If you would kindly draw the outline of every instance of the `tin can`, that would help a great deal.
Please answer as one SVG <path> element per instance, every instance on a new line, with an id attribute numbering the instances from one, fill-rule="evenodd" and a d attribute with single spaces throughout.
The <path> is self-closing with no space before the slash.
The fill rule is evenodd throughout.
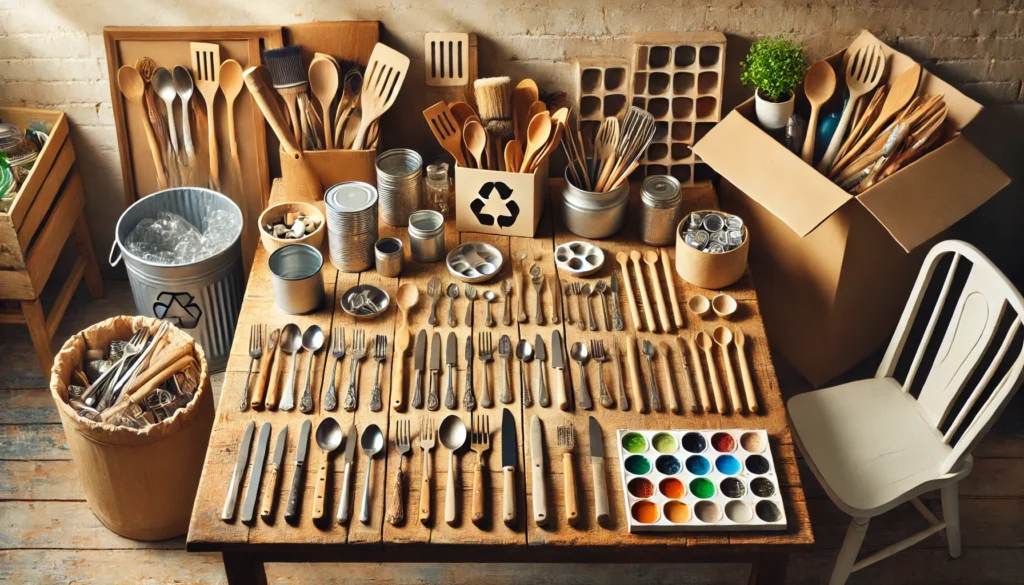
<path id="1" fill-rule="evenodd" d="M 268 265 L 271 272 L 275 303 L 283 312 L 290 314 L 307 314 L 319 308 L 324 298 L 324 283 L 321 270 L 323 263 L 323 258 L 319 250 L 307 244 L 293 244 L 278 249 L 269 256 Z"/>
<path id="2" fill-rule="evenodd" d="M 411 254 L 412 258 L 423 263 L 430 263 L 442 261 L 446 256 L 445 241 L 444 218 L 441 213 L 431 210 L 419 210 L 410 215 L 408 228 Z"/>
<path id="3" fill-rule="evenodd" d="M 675 240 L 675 229 L 679 222 L 680 205 L 682 200 L 681 185 L 676 178 L 666 175 L 652 175 L 643 180 L 641 196 L 641 228 L 640 233 L 642 241 L 648 244 L 658 246 L 668 246 Z"/>
<path id="4" fill-rule="evenodd" d="M 382 276 L 391 278 L 395 278 L 399 276 L 404 268 L 404 248 L 401 240 L 397 238 L 390 237 L 377 240 L 374 248 L 376 265 L 376 271 Z"/>
<path id="5" fill-rule="evenodd" d="M 345 272 L 360 272 L 368 269 L 374 265 L 374 245 L 378 239 L 378 215 L 377 211 L 378 195 L 377 190 L 371 185 L 360 182 L 337 183 L 325 192 L 325 204 L 327 211 L 327 222 L 331 263 L 339 270 Z"/>
<path id="6" fill-rule="evenodd" d="M 379 155 L 376 160 L 377 186 L 379 197 L 380 219 L 390 226 L 404 227 L 408 225 L 409 214 L 422 207 L 422 173 L 423 161 L 419 154 L 409 149 L 391 149 Z"/>
<path id="7" fill-rule="evenodd" d="M 577 187 L 573 184 L 568 167 L 565 173 L 565 185 L 562 192 L 562 217 L 568 230 L 574 234 L 586 238 L 601 239 L 610 237 L 620 232 L 625 222 L 630 190 L 628 181 L 624 181 L 618 188 L 602 193 L 591 192 Z"/>

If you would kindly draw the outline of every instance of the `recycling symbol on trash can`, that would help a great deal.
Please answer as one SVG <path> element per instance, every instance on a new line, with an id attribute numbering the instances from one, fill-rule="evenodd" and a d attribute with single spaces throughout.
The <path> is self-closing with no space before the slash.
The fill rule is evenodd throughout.
<path id="1" fill-rule="evenodd" d="M 482 185 L 478 193 L 479 197 L 471 201 L 470 208 L 481 225 L 486 226 L 492 226 L 496 224 L 501 228 L 506 228 L 514 225 L 520 213 L 520 208 L 516 202 L 509 200 L 512 195 L 513 190 L 503 182 L 487 182 Z M 497 198 L 491 197 L 495 190 L 498 194 Z"/>
<path id="2" fill-rule="evenodd" d="M 198 326 L 199 320 L 202 315 L 202 310 L 194 301 L 194 296 L 186 292 L 162 292 L 157 297 L 153 307 L 153 312 L 156 318 L 167 320 L 181 329 L 193 329 Z"/>

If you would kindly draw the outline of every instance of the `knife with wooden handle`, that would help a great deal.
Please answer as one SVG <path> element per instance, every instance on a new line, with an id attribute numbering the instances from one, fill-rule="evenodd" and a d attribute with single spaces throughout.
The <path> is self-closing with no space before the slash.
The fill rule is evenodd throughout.
<path id="1" fill-rule="evenodd" d="M 501 432 L 502 436 L 502 461 L 503 483 L 503 520 L 506 526 L 511 528 L 515 527 L 516 519 L 515 470 L 518 462 L 517 458 L 516 423 L 510 409 L 506 408 L 503 411 Z"/>
<path id="2" fill-rule="evenodd" d="M 532 493 L 533 517 L 537 526 L 544 526 L 548 521 L 547 505 L 544 478 L 544 452 L 541 421 L 537 415 L 532 415 L 530 435 L 531 443 Z"/>
<path id="3" fill-rule="evenodd" d="M 272 459 L 269 465 L 267 483 L 265 487 L 262 501 L 260 515 L 263 520 L 269 522 L 272 515 L 273 507 L 276 497 L 279 474 L 286 448 L 288 429 L 286 425 L 280 432 L 277 439 Z"/>
<path id="4" fill-rule="evenodd" d="M 606 480 L 602 430 L 596 419 L 592 415 L 589 419 L 589 437 L 595 511 L 597 522 L 602 525 L 607 524 L 610 517 L 609 502 Z"/>

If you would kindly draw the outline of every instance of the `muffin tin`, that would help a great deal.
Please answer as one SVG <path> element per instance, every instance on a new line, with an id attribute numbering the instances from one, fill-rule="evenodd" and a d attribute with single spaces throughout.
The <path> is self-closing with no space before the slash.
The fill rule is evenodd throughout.
<path id="1" fill-rule="evenodd" d="M 468 283 L 480 283 L 488 280 L 500 272 L 503 262 L 503 258 L 499 250 L 492 245 L 480 242 L 470 242 L 461 245 L 454 249 L 447 255 L 446 264 L 449 271 L 454 277 Z"/>
<path id="2" fill-rule="evenodd" d="M 621 430 L 617 432 L 621 479 L 630 532 L 669 531 L 695 531 L 780 530 L 788 527 L 776 469 L 765 430 Z"/>
<path id="3" fill-rule="evenodd" d="M 603 250 L 599 247 L 589 243 L 580 241 L 572 241 L 557 247 L 555 251 L 555 260 L 558 267 L 569 274 L 578 277 L 588 276 L 598 271 L 603 265 L 605 258 Z"/>

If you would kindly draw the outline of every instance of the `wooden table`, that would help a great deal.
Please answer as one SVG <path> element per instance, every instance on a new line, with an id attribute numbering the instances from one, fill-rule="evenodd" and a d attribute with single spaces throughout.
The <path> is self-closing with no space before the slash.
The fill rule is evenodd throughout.
<path id="1" fill-rule="evenodd" d="M 460 504 L 455 527 L 443 521 L 448 452 L 438 443 L 433 452 L 433 522 L 425 526 L 417 520 L 422 453 L 416 443 L 419 420 L 428 413 L 438 425 L 448 410 L 394 412 L 390 407 L 395 360 L 393 339 L 398 315 L 391 307 L 382 318 L 356 323 L 340 309 L 336 299 L 357 283 L 378 285 L 394 297 L 399 285 L 410 281 L 420 290 L 420 301 L 410 314 L 412 336 L 425 327 L 429 339 L 427 281 L 436 274 L 445 286 L 452 280 L 443 263 L 424 265 L 408 260 L 400 279 L 383 278 L 372 270 L 358 274 L 342 273 L 324 264 L 325 300 L 322 310 L 307 316 L 288 316 L 274 307 L 266 254 L 262 247 L 256 253 L 227 373 L 187 539 L 188 551 L 222 551 L 229 583 L 265 583 L 264 562 L 752 562 L 751 583 L 782 583 L 791 546 L 814 543 L 791 437 L 756 298 L 748 275 L 727 290 L 739 301 L 740 309 L 730 325 L 746 332 L 760 413 L 743 415 L 650 413 L 649 405 L 629 386 L 631 410 L 605 409 L 598 402 L 597 365 L 593 360 L 585 367 L 596 410 L 563 412 L 555 405 L 538 407 L 534 375 L 528 379 L 536 403 L 527 409 L 522 404 L 517 360 L 510 360 L 509 375 L 516 399 L 508 406 L 516 418 L 520 457 L 516 472 L 517 526 L 508 529 L 501 521 L 500 425 L 503 406 L 497 399 L 500 358 L 487 369 L 495 406 L 473 412 L 491 417 L 492 449 L 485 455 L 487 503 L 485 527 L 479 528 L 470 521 L 471 485 L 477 455 L 468 451 L 457 454 Z M 789 525 L 784 531 L 659 533 L 629 534 L 615 447 L 618 428 L 669 428 L 680 429 L 767 428 Z M 368 410 L 375 364 L 369 357 L 361 366 L 359 404 L 355 413 L 322 411 L 320 397 L 327 389 L 334 359 L 324 350 L 313 361 L 314 413 L 239 410 L 238 406 L 249 362 L 248 333 L 251 323 L 269 323 L 272 329 L 292 321 L 304 329 L 316 323 L 327 333 L 343 325 L 349 342 L 356 327 L 389 337 L 389 357 L 381 373 L 385 409 L 375 413 Z M 283 521 L 283 506 L 295 467 L 295 450 L 301 422 L 308 418 L 315 424 L 327 414 L 336 418 L 344 430 L 354 423 L 360 432 L 373 422 L 388 434 L 387 455 L 374 465 L 371 521 L 365 525 L 355 519 L 367 465 L 366 456 L 356 451 L 351 523 L 342 526 L 333 521 L 342 479 L 342 456 L 336 456 L 328 486 L 326 525 L 316 526 L 310 518 L 316 470 L 324 456 L 311 436 L 300 521 L 294 527 Z M 222 522 L 220 515 L 244 426 L 253 420 L 272 422 L 271 451 L 278 432 L 288 425 L 288 446 L 272 523 Z M 466 373 L 465 336 L 490 331 L 496 348 L 501 334 L 532 341 L 541 332 L 550 352 L 551 329 L 561 328 L 567 350 L 574 341 L 602 339 L 625 359 L 626 334 L 671 342 L 674 373 L 682 370 L 673 335 L 635 331 L 624 294 L 619 295 L 626 332 L 583 332 L 574 326 L 550 325 L 553 292 L 546 284 L 542 294 L 547 326 L 535 326 L 532 314 L 528 323 L 501 326 L 501 300 L 490 306 L 499 323 L 495 328 L 484 328 L 486 302 L 476 301 L 473 330 L 464 322 L 468 301 L 462 293 L 455 303 L 459 349 L 456 414 L 470 422 L 462 404 Z M 534 239 L 456 233 L 450 224 L 445 239 L 449 251 L 461 242 L 484 241 L 498 247 L 505 259 L 500 275 L 476 289 L 498 291 L 502 279 L 511 278 L 518 254 L 527 252 L 527 270 L 537 256 L 547 275 L 557 275 L 561 287 L 576 280 L 554 269 L 553 247 L 578 238 L 562 228 L 557 205 L 550 205 Z M 523 424 L 535 413 L 543 420 L 546 452 L 548 525 L 540 529 L 532 520 L 529 426 Z M 605 526 L 596 524 L 586 424 L 591 413 L 602 423 L 612 520 Z M 397 527 L 384 521 L 399 455 L 390 439 L 396 419 L 412 419 L 414 449 L 404 462 L 406 521 Z M 566 420 L 575 426 L 574 462 L 581 519 L 574 528 L 567 525 L 563 507 L 561 450 L 556 447 L 555 427 Z M 608 257 L 600 272 L 587 280 L 607 279 L 618 266 L 613 257 L 617 251 L 655 249 L 639 242 L 631 221 L 617 237 L 598 242 Z M 714 189 L 708 185 L 684 192 L 685 210 L 716 208 Z M 701 320 L 685 312 L 684 339 L 701 329 L 710 332 L 721 320 Z M 680 304 L 693 294 L 715 294 L 673 278 Z M 411 399 L 412 343 L 405 359 L 405 403 Z M 349 352 L 338 371 L 340 403 L 348 382 Z M 406 229 L 380 225 L 380 237 L 395 236 L 408 243 Z M 442 298 L 438 313 L 442 338 L 447 337 L 447 299 Z M 565 383 L 570 392 L 576 383 L 576 365 L 567 359 Z M 479 402 L 483 374 L 480 362 L 473 360 L 475 390 Z M 306 356 L 298 360 L 297 388 L 304 383 Z M 663 398 L 669 387 L 660 367 L 656 369 Z M 280 182 L 272 190 L 271 203 L 284 198 Z M 612 368 L 606 367 L 605 374 L 618 401 Z M 558 181 L 551 183 L 552 202 L 559 201 Z M 548 387 L 557 373 L 548 360 Z M 716 361 L 724 384 L 725 372 L 716 348 Z M 531 286 L 526 296 L 531 310 L 535 296 Z M 447 378 L 442 364 L 442 400 Z M 671 383 L 680 392 L 681 378 Z M 284 385 L 286 366 L 279 374 Z M 647 414 L 637 412 L 638 401 Z"/>

